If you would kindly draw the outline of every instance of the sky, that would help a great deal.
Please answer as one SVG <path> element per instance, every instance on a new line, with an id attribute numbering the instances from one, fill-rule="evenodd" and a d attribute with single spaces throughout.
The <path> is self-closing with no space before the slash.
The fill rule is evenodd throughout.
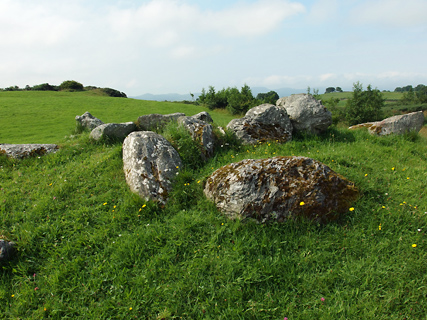
<path id="1" fill-rule="evenodd" d="M 349 91 L 357 80 L 365 86 L 369 84 L 381 90 L 394 90 L 397 86 L 427 84 L 427 0 L 229 0 L 47 0 L 0 0 L 0 88 L 17 85 L 22 88 L 43 83 L 58 85 L 66 80 L 75 80 L 86 86 L 110 87 L 134 96 L 146 93 L 158 94 L 199 92 L 211 85 L 218 89 L 237 86 L 266 87 L 272 90 L 285 87 L 298 89 L 336 87 Z"/>

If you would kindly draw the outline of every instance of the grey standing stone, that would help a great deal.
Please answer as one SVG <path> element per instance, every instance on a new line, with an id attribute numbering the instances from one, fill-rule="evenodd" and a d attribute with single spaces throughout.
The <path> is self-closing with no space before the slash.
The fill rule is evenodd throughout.
<path id="1" fill-rule="evenodd" d="M 322 105 L 320 100 L 316 100 L 312 95 L 306 94 L 295 94 L 290 96 L 279 99 L 276 103 L 276 105 L 285 109 L 291 121 L 295 131 L 304 131 L 315 134 L 318 134 L 327 130 L 332 123 L 332 115 L 330 111 L 328 111 L 326 107 Z"/>
<path id="2" fill-rule="evenodd" d="M 123 162 L 126 181 L 132 191 L 144 199 L 156 201 L 164 205 L 168 199 L 168 195 L 172 188 L 172 184 L 174 179 L 179 172 L 179 168 L 183 165 L 178 153 L 166 139 L 159 134 L 149 131 L 142 132 L 134 132 L 127 136 L 123 144 Z"/>
<path id="3" fill-rule="evenodd" d="M 197 119 L 193 117 L 179 117 L 178 120 L 178 124 L 184 126 L 191 135 L 193 140 L 199 143 L 201 151 L 201 156 L 203 160 L 206 160 L 213 156 L 214 152 L 214 148 L 215 138 L 212 125 L 204 121 Z"/>

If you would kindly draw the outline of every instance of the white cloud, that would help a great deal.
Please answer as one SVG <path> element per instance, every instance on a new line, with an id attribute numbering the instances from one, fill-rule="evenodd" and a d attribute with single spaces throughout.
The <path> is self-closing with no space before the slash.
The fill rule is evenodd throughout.
<path id="1" fill-rule="evenodd" d="M 339 14 L 338 10 L 340 5 L 338 0 L 320 0 L 315 2 L 311 8 L 307 19 L 311 22 L 317 23 L 321 23 L 329 21 L 335 19 Z"/>
<path id="2" fill-rule="evenodd" d="M 264 77 L 255 77 L 244 79 L 251 86 L 263 86 L 274 89 L 276 88 L 287 87 L 299 89 L 303 89 L 309 86 L 312 88 L 325 88 L 331 86 L 339 86 L 343 88 L 352 88 L 353 84 L 358 81 L 362 83 L 366 87 L 369 83 L 374 87 L 378 87 L 382 90 L 389 89 L 393 89 L 397 86 L 400 86 L 410 84 L 416 85 L 421 83 L 425 85 L 425 79 L 427 78 L 427 74 L 408 72 L 389 71 L 376 74 L 356 72 L 340 74 L 333 74 L 333 73 L 313 75 L 295 75 L 291 76 L 287 75 L 272 75 Z"/>
<path id="3" fill-rule="evenodd" d="M 423 0 L 375 0 L 371 1 L 368 1 L 362 5 L 354 8 L 351 18 L 352 21 L 357 24 L 364 24 L 366 23 L 383 25 L 387 27 L 408 27 L 427 26 L 427 22 L 426 18 L 427 14 L 427 1 Z"/>
<path id="4" fill-rule="evenodd" d="M 286 19 L 292 16 L 305 12 L 305 7 L 299 3 L 280 0 L 261 0 L 250 4 L 240 3 L 232 8 L 206 15 L 206 19 L 202 16 L 204 26 L 207 30 L 211 29 L 219 32 L 224 35 L 231 36 L 259 36 L 267 33 L 275 29 Z"/>
<path id="5" fill-rule="evenodd" d="M 259 0 L 253 3 L 240 2 L 235 6 L 218 11 L 202 11 L 199 7 L 189 5 L 182 1 L 170 0 L 153 0 L 142 5 L 136 10 L 112 8 L 108 18 L 114 32 L 119 34 L 128 39 L 136 39 L 155 47 L 167 47 L 175 44 L 183 40 L 202 33 L 207 37 L 211 33 L 218 35 L 230 37 L 248 37 L 264 35 L 278 28 L 285 19 L 305 11 L 304 6 L 298 3 L 294 3 L 284 0 Z"/>

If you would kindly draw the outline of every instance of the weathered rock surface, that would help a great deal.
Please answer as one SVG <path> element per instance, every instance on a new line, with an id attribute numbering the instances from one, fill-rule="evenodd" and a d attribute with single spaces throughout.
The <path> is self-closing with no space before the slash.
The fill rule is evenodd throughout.
<path id="1" fill-rule="evenodd" d="M 134 132 L 127 136 L 123 144 L 123 156 L 124 170 L 126 181 L 132 192 L 136 193 L 141 197 L 147 200 L 153 200 L 162 204 L 166 203 L 174 179 L 178 173 L 182 163 L 179 154 L 165 138 L 156 133 L 148 131 L 142 132 Z"/>
<path id="2" fill-rule="evenodd" d="M 188 130 L 191 135 L 193 140 L 199 143 L 201 150 L 201 155 L 203 160 L 206 160 L 214 155 L 214 148 L 215 138 L 212 125 L 204 121 L 197 119 L 193 117 L 187 117 L 185 116 L 178 118 L 178 124 L 182 125 Z"/>
<path id="3" fill-rule="evenodd" d="M 40 156 L 49 153 L 54 153 L 58 151 L 59 147 L 55 144 L 0 144 L 0 154 L 5 154 L 9 157 L 15 158 L 19 159 L 34 156 Z"/>
<path id="4" fill-rule="evenodd" d="M 234 119 L 227 125 L 227 129 L 233 131 L 237 137 L 241 140 L 243 144 L 255 144 L 259 141 L 276 140 L 282 142 L 286 142 L 292 140 L 292 125 L 285 109 L 269 104 L 264 104 L 253 108 L 248 111 L 243 118 L 238 119 Z"/>
<path id="5" fill-rule="evenodd" d="M 419 132 L 423 126 L 424 122 L 424 116 L 422 111 L 407 114 L 395 116 L 382 120 L 383 121 L 364 123 L 349 127 L 351 129 L 368 128 L 369 133 L 378 135 L 380 136 L 392 134 L 403 134 L 407 132 L 412 131 Z"/>
<path id="6" fill-rule="evenodd" d="M 138 130 L 145 131 L 158 131 L 165 127 L 169 122 L 174 121 L 176 122 L 178 118 L 186 115 L 183 113 L 172 113 L 174 114 L 169 114 L 165 115 L 161 114 L 152 114 L 141 116 L 138 118 L 137 123 Z"/>
<path id="7" fill-rule="evenodd" d="M 269 221 L 276 221 L 281 222 L 287 219 L 302 216 L 321 222 L 325 222 L 336 219 L 338 214 L 348 211 L 350 205 L 358 196 L 358 192 L 353 183 L 342 177 L 320 162 L 306 157 L 277 157 L 273 158 L 255 160 L 249 159 L 227 165 L 215 171 L 207 180 L 204 190 L 205 196 L 214 201 L 218 209 L 224 213 L 230 218 L 253 218 L 263 223 Z"/>
<path id="8" fill-rule="evenodd" d="M 280 98 L 276 103 L 277 106 L 282 107 L 286 110 L 295 131 L 306 131 L 314 134 L 318 134 L 326 130 L 332 123 L 332 114 L 321 103 L 321 101 L 315 99 L 312 95 L 306 94 L 295 94 L 288 97 Z"/>
<path id="9" fill-rule="evenodd" d="M 132 122 L 128 122 L 124 123 L 111 123 L 103 124 L 99 126 L 92 130 L 89 137 L 97 141 L 102 140 L 115 140 L 113 141 L 119 140 L 123 141 L 130 133 L 136 130 L 136 124 Z"/>
<path id="10" fill-rule="evenodd" d="M 8 242 L 2 239 L 0 239 L 0 262 L 10 260 L 11 256 L 14 254 L 15 250 L 15 243 L 13 242 Z"/>
<path id="11" fill-rule="evenodd" d="M 204 111 L 192 116 L 193 118 L 209 123 L 213 123 L 213 120 L 209 113 L 205 111 Z"/>
<path id="12" fill-rule="evenodd" d="M 78 125 L 82 127 L 84 129 L 92 130 L 98 126 L 104 124 L 101 120 L 95 117 L 91 114 L 88 112 L 86 112 L 81 116 L 76 115 L 75 120 L 77 121 Z"/>

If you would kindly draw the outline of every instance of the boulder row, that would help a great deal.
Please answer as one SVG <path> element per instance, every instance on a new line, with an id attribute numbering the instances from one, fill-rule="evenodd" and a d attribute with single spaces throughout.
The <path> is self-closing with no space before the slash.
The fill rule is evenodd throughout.
<path id="1" fill-rule="evenodd" d="M 352 183 L 323 164 L 313 159 L 304 157 L 276 157 L 272 158 L 254 160 L 249 159 L 227 165 L 215 171 L 207 180 L 204 190 L 205 195 L 215 203 L 217 208 L 232 219 L 239 218 L 253 218 L 262 223 L 270 221 L 282 222 L 289 218 L 304 217 L 321 222 L 325 222 L 336 219 L 339 213 L 348 212 L 350 204 L 358 198 L 358 191 Z"/>
<path id="2" fill-rule="evenodd" d="M 153 200 L 161 204 L 165 204 L 172 187 L 173 180 L 179 172 L 179 168 L 183 165 L 178 153 L 166 139 L 159 134 L 149 131 L 135 132 L 128 135 L 124 141 L 123 146 L 123 162 L 126 181 L 132 191 L 146 200 Z"/>

